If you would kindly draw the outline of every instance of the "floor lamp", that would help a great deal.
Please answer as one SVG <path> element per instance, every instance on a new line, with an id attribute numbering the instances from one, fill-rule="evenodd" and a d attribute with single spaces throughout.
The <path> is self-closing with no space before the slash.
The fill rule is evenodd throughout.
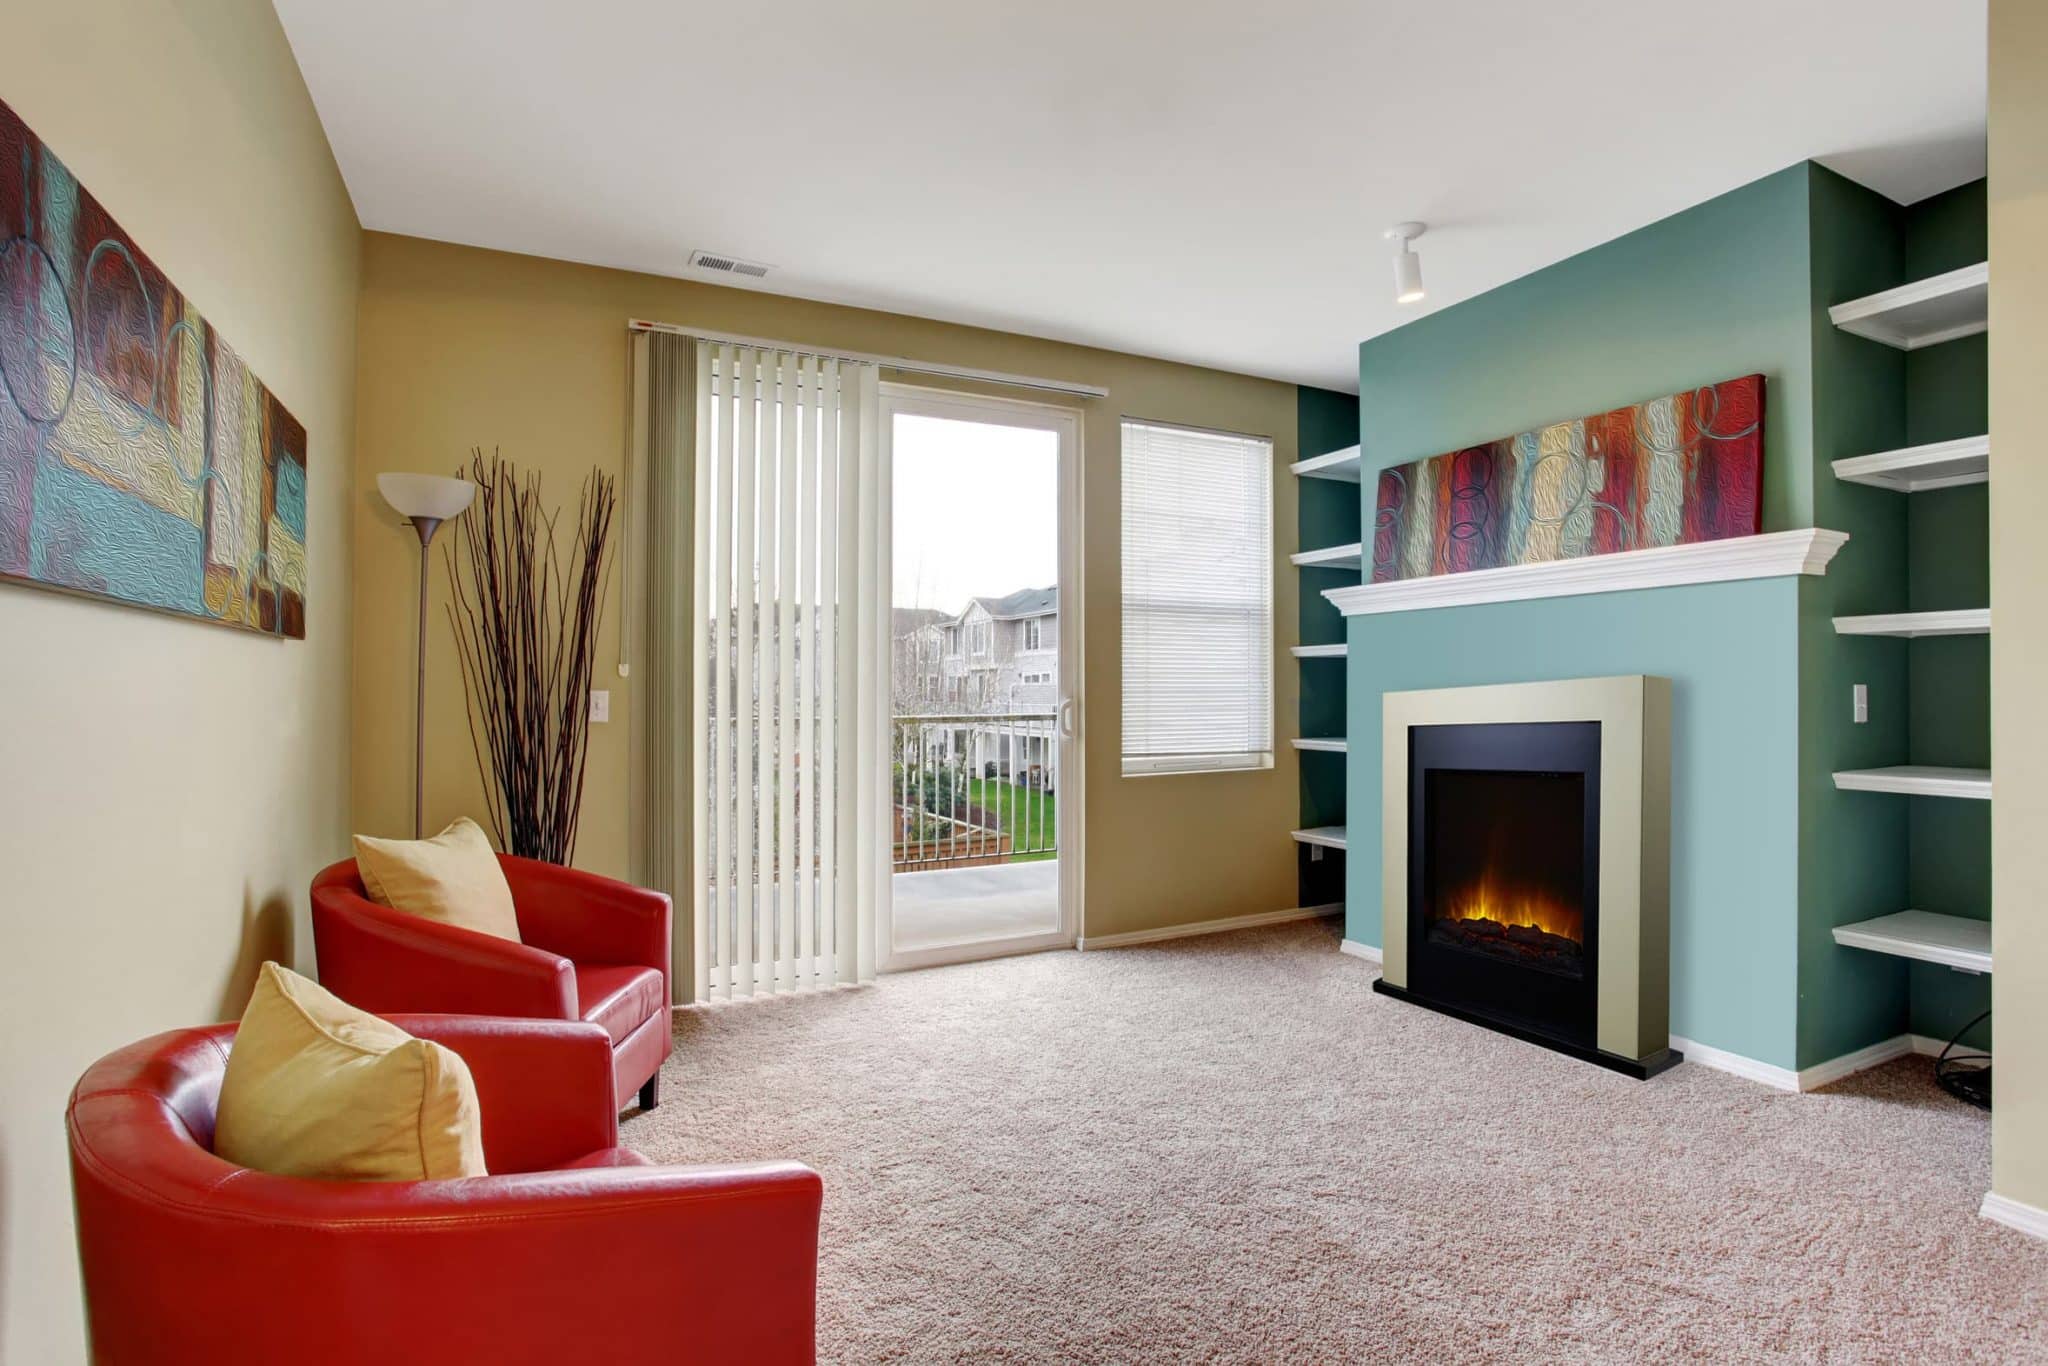
<path id="1" fill-rule="evenodd" d="M 414 839 L 423 838 L 424 774 L 424 712 L 428 592 L 430 576 L 429 545 L 441 524 L 460 515 L 472 501 L 477 488 L 471 481 L 453 477 L 413 473 L 384 473 L 377 476 L 378 489 L 390 506 L 411 521 L 419 539 L 418 616 L 416 653 Z"/>

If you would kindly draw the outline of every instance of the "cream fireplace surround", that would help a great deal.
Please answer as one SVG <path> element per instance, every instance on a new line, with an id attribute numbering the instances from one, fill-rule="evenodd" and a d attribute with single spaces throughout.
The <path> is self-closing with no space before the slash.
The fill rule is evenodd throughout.
<path id="1" fill-rule="evenodd" d="M 1599 725 L 1598 912 L 1595 1055 L 1588 1059 L 1640 1076 L 1654 1074 L 1678 1059 L 1669 1050 L 1669 916 L 1671 683 L 1664 677 L 1630 675 L 1387 693 L 1383 697 L 1382 828 L 1383 978 L 1388 993 L 1410 998 L 1410 734 L 1415 727 L 1593 721 Z"/>

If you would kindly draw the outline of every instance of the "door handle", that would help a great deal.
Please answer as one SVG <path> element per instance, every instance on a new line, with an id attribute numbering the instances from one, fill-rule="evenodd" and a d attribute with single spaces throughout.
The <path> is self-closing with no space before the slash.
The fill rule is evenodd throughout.
<path id="1" fill-rule="evenodd" d="M 1069 697 L 1061 700 L 1058 710 L 1058 725 L 1061 738 L 1071 740 L 1077 738 L 1078 728 L 1078 708 L 1075 699 Z"/>

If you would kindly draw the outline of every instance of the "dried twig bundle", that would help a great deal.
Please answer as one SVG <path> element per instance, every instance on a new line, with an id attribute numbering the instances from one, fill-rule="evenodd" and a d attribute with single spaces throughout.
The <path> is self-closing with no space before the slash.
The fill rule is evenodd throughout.
<path id="1" fill-rule="evenodd" d="M 487 463 L 479 447 L 466 474 L 479 488 L 474 506 L 445 551 L 454 591 L 449 613 L 458 649 L 473 746 L 486 785 L 489 819 L 503 851 L 566 865 L 574 853 L 588 741 L 588 698 L 610 567 L 608 540 L 615 507 L 614 479 L 594 470 L 582 486 L 567 567 L 556 537 L 558 513 L 544 508 L 539 474 L 524 478 L 494 451 Z"/>

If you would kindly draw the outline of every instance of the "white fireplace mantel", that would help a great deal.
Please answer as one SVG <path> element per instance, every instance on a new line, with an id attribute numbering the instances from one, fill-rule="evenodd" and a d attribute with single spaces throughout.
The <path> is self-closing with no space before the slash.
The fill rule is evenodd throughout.
<path id="1" fill-rule="evenodd" d="M 1347 617 L 1435 608 L 1794 575 L 1822 575 L 1849 534 L 1820 527 L 1794 530 L 1380 583 L 1371 582 L 1324 591 L 1324 596 Z"/>

